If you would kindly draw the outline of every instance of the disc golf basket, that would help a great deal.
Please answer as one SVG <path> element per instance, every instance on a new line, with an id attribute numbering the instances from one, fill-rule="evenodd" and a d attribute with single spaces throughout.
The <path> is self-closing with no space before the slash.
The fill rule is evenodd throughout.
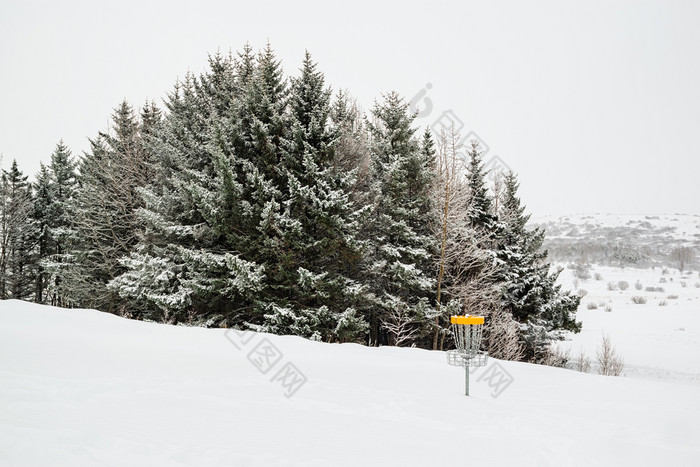
<path id="1" fill-rule="evenodd" d="M 452 331 L 456 349 L 447 351 L 447 356 L 448 364 L 454 366 L 461 366 L 465 368 L 465 395 L 469 396 L 469 367 L 478 367 L 486 365 L 488 356 L 487 352 L 481 351 L 479 349 L 481 342 L 484 317 L 476 316 L 451 316 L 451 331 Z"/>

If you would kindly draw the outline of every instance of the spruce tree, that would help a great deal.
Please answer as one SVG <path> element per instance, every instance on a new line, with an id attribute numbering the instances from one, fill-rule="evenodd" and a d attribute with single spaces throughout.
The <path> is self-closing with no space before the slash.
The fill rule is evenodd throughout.
<path id="1" fill-rule="evenodd" d="M 266 316 L 266 329 L 273 332 L 292 333 L 321 340 L 337 340 L 336 329 L 341 318 L 344 323 L 343 339 L 354 339 L 347 325 L 352 325 L 358 332 L 365 331 L 362 322 L 350 322 L 363 287 L 350 276 L 356 275 L 359 251 L 354 237 L 356 226 L 349 197 L 352 175 L 335 171 L 333 166 L 335 135 L 329 124 L 331 90 L 324 88 L 324 78 L 307 51 L 303 64 L 300 78 L 292 78 L 289 103 L 289 132 L 281 165 L 282 169 L 280 232 L 276 255 L 276 267 L 279 274 L 269 276 L 271 284 L 281 296 Z"/>
<path id="2" fill-rule="evenodd" d="M 476 141 L 471 141 L 468 148 L 467 175 L 467 184 L 470 193 L 467 207 L 470 226 L 484 233 L 489 234 L 485 237 L 490 240 L 498 234 L 497 218 L 492 211 L 492 200 L 487 186 L 485 182 L 486 173 L 484 169 L 482 158 L 482 154 Z M 492 245 L 484 245 L 489 249 Z"/>
<path id="3" fill-rule="evenodd" d="M 240 155 L 231 149 L 237 141 L 238 109 L 232 100 L 234 95 L 223 90 L 235 89 L 235 97 L 248 91 L 236 86 L 235 64 L 222 62 L 231 59 L 215 55 L 209 59 L 212 71 L 198 78 L 188 74 L 183 83 L 178 83 L 166 102 L 168 113 L 151 138 L 150 150 L 155 159 L 153 182 L 140 191 L 146 204 L 137 214 L 145 227 L 134 253 L 121 261 L 127 270 L 110 285 L 146 318 L 171 321 L 193 321 L 222 325 L 240 324 L 250 319 L 253 301 L 264 277 L 264 268 L 254 261 L 246 261 L 241 255 L 255 249 L 256 228 L 250 218 L 260 214 L 263 208 L 244 197 L 248 190 L 254 191 L 268 185 L 259 175 L 251 161 L 244 158 L 250 140 L 240 140 Z"/>
<path id="4" fill-rule="evenodd" d="M 386 331 L 387 326 L 380 326 L 382 321 L 389 322 L 395 328 L 397 319 L 408 321 L 409 325 L 422 330 L 429 320 L 429 299 L 434 289 L 432 261 L 436 243 L 432 235 L 426 233 L 426 226 L 431 224 L 433 214 L 430 208 L 430 190 L 431 178 L 427 153 L 421 149 L 412 126 L 414 116 L 409 113 L 407 104 L 394 92 L 385 95 L 383 102 L 375 104 L 372 113 L 374 121 L 368 124 L 371 137 L 372 173 L 371 188 L 374 199 L 371 215 L 367 219 L 363 230 L 367 247 L 367 274 L 375 294 L 375 307 L 370 316 L 370 340 L 372 344 L 396 342 L 398 336 Z"/>
<path id="5" fill-rule="evenodd" d="M 545 232 L 538 228 L 530 230 L 526 226 L 530 216 L 526 214 L 517 192 L 519 185 L 516 175 L 510 172 L 504 175 L 504 190 L 499 212 L 501 228 L 496 251 L 499 268 L 499 279 L 502 284 L 501 307 L 509 312 L 516 321 L 521 324 L 521 339 L 525 345 L 525 358 L 537 360 L 543 356 L 552 340 L 560 336 L 562 331 L 580 332 L 581 325 L 575 321 L 574 315 L 581 298 L 563 290 L 555 283 L 561 270 L 550 271 L 551 267 L 546 261 L 547 252 L 541 249 Z"/>
<path id="6" fill-rule="evenodd" d="M 32 217 L 36 221 L 37 229 L 37 270 L 35 282 L 34 300 L 38 303 L 44 303 L 44 292 L 48 279 L 48 273 L 41 261 L 47 258 L 52 250 L 52 238 L 50 233 L 49 220 L 50 207 L 53 199 L 50 173 L 45 165 L 41 162 L 40 169 L 35 178 L 34 187 L 35 196 L 34 199 Z"/>
<path id="7" fill-rule="evenodd" d="M 62 275 L 69 262 L 68 256 L 68 246 L 75 233 L 70 228 L 72 217 L 71 208 L 77 184 L 76 164 L 68 147 L 60 140 L 51 156 L 51 161 L 48 167 L 42 166 L 35 182 L 35 212 L 34 216 L 38 223 L 40 233 L 38 246 L 39 264 L 39 273 L 36 284 L 36 299 L 40 302 L 60 306 L 68 305 L 67 296 L 62 284 Z"/>

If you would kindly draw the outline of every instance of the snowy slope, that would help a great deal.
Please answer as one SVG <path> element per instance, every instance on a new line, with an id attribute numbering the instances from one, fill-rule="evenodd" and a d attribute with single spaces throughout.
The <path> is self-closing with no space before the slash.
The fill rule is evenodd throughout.
<path id="1" fill-rule="evenodd" d="M 644 269 L 611 267 L 592 265 L 590 270 L 591 278 L 575 282 L 571 268 L 564 269 L 558 280 L 566 290 L 586 291 L 575 317 L 583 323 L 582 333 L 571 335 L 569 340 L 559 343 L 560 348 L 571 350 L 572 357 L 577 357 L 582 350 L 588 357 L 593 358 L 604 334 L 609 335 L 618 353 L 625 359 L 625 376 L 680 381 L 700 385 L 700 275 L 695 272 L 680 273 L 677 269 L 648 268 Z M 618 284 L 621 280 L 628 283 L 628 288 L 620 291 Z M 642 297 L 647 303 L 633 303 L 633 297 Z"/>
<path id="2" fill-rule="evenodd" d="M 132 321 L 90 310 L 66 310 L 12 301 L 0 302 L 0 466 L 99 466 L 103 465 L 194 466 L 470 465 L 501 466 L 591 466 L 698 465 L 700 454 L 700 390 L 694 385 L 600 376 L 526 364 L 494 361 L 472 375 L 472 398 L 463 396 L 463 372 L 446 365 L 443 353 L 420 350 L 323 344 L 292 337 L 251 334 L 242 337 L 230 334 L 239 349 L 219 330 L 179 327 Z M 266 339 L 282 354 L 279 363 L 264 375 L 246 356 Z M 289 361 L 308 379 L 290 398 L 272 374 Z M 507 388 L 480 378 L 498 369 L 511 381 Z M 503 391 L 493 398 L 494 389 Z"/>

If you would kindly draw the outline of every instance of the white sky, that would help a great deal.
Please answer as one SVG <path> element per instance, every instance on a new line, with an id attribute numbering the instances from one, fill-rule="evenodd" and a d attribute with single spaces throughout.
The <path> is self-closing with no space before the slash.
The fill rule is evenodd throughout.
<path id="1" fill-rule="evenodd" d="M 15 157 L 26 174 L 35 174 L 41 159 L 46 162 L 60 137 L 78 154 L 89 147 L 87 138 L 106 128 L 112 109 L 124 98 L 139 107 L 147 98 L 159 100 L 188 69 L 200 74 L 205 68 L 208 52 L 239 50 L 247 40 L 257 50 L 269 39 L 288 73 L 295 75 L 307 48 L 334 89 L 347 88 L 368 108 L 380 93 L 394 89 L 410 99 L 430 82 L 426 97 L 434 104 L 432 113 L 418 122 L 428 126 L 449 108 L 465 123 L 464 132 L 475 131 L 491 149 L 485 159 L 497 155 L 520 176 L 523 200 L 534 215 L 592 212 L 660 214 L 677 212 L 700 214 L 697 189 L 700 165 L 700 2 L 660 1 L 516 1 L 404 2 L 354 1 L 336 5 L 329 2 L 174 2 L 16 1 L 0 0 L 0 150 L 5 168 Z"/>

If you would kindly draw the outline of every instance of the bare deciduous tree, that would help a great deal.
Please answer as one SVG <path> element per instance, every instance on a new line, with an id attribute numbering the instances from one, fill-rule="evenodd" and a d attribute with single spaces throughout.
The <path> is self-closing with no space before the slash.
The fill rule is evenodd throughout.
<path id="1" fill-rule="evenodd" d="M 122 313 L 124 309 L 116 291 L 108 288 L 108 282 L 120 275 L 125 269 L 120 260 L 129 254 L 137 243 L 143 225 L 135 212 L 144 205 L 138 188 L 147 185 L 149 177 L 147 155 L 139 129 L 139 123 L 130 106 L 124 101 L 115 111 L 113 118 L 116 127 L 109 133 L 100 133 L 98 138 L 91 141 L 91 151 L 85 154 L 80 167 L 81 186 L 77 191 L 72 210 L 71 229 L 76 233 L 71 241 L 70 253 L 74 262 L 64 264 L 62 274 L 70 300 L 80 306 L 96 308 L 114 313 Z"/>
<path id="2" fill-rule="evenodd" d="M 520 325 L 513 319 L 511 314 L 504 309 L 499 307 L 492 312 L 489 317 L 489 324 L 487 328 L 487 339 L 488 345 L 487 349 L 490 355 L 496 358 L 506 360 L 521 360 L 524 355 L 524 346 L 520 339 Z"/>
<path id="3" fill-rule="evenodd" d="M 466 313 L 478 314 L 488 316 L 496 307 L 497 290 L 495 284 L 496 267 L 489 253 L 480 247 L 485 243 L 480 233 L 468 225 L 469 190 L 464 176 L 465 170 L 458 156 L 460 136 L 452 128 L 449 133 L 443 130 L 437 139 L 436 169 L 437 175 L 434 190 L 435 204 L 439 210 L 435 226 L 435 233 L 439 240 L 440 250 L 437 267 L 438 272 L 436 297 L 437 305 L 433 337 L 433 349 L 443 349 L 449 325 L 449 316 L 446 316 L 442 304 L 444 293 L 461 304 Z"/>
<path id="4" fill-rule="evenodd" d="M 31 213 L 32 205 L 31 192 L 25 177 L 19 170 L 14 160 L 10 171 L 2 170 L 0 174 L 0 299 L 14 298 L 19 299 L 27 299 L 29 294 L 31 273 L 28 255 L 33 247 L 34 240 L 30 236 L 32 225 Z"/>
<path id="5" fill-rule="evenodd" d="M 382 317 L 381 322 L 383 328 L 387 330 L 393 340 L 393 345 L 398 346 L 402 346 L 414 340 L 418 335 L 418 328 L 414 318 L 410 312 L 406 307 L 391 307 L 389 311 Z"/>
<path id="6" fill-rule="evenodd" d="M 354 172 L 354 182 L 351 188 L 352 199 L 362 205 L 365 198 L 370 176 L 370 155 L 367 142 L 368 134 L 364 125 L 363 112 L 355 98 L 351 97 L 347 91 L 340 89 L 331 109 L 330 118 L 334 129 L 337 133 L 337 139 L 335 143 L 335 155 L 333 159 L 334 171 L 346 173 Z"/>

